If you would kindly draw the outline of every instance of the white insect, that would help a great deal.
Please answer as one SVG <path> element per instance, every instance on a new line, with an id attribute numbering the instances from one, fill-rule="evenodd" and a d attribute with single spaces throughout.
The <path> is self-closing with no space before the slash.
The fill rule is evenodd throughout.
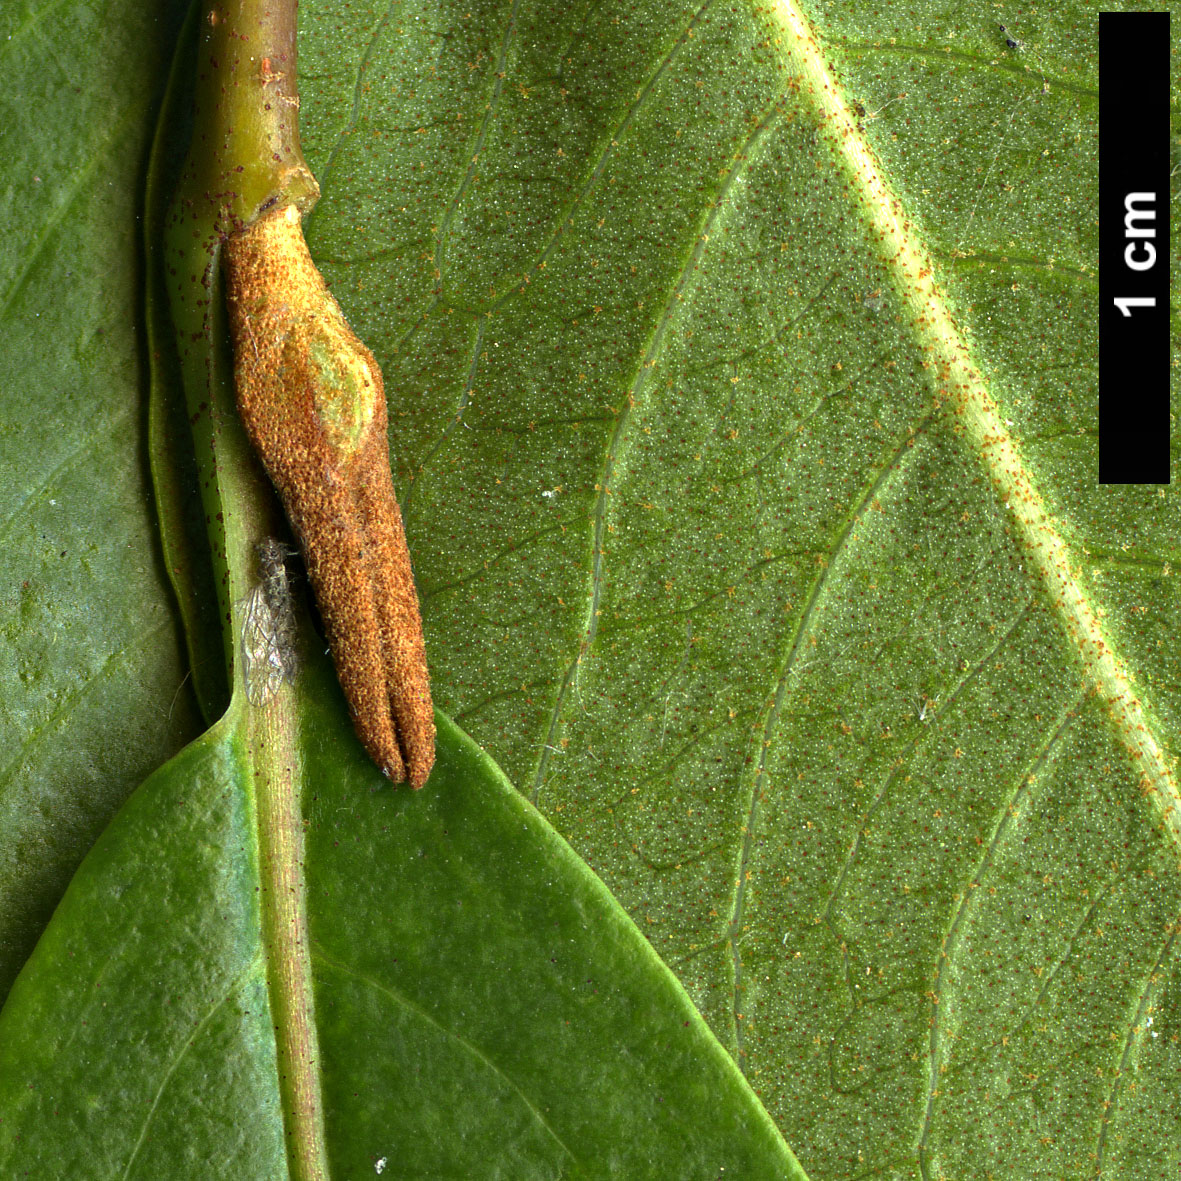
<path id="1" fill-rule="evenodd" d="M 935 710 L 938 703 L 938 695 L 934 698 L 928 698 L 924 695 L 920 697 L 920 706 L 916 712 L 919 722 L 928 724 L 933 719 Z"/>
<path id="2" fill-rule="evenodd" d="M 283 684 L 290 682 L 296 671 L 298 661 L 295 647 L 296 631 L 289 575 L 286 560 L 291 551 L 278 540 L 268 537 L 259 542 L 256 551 L 259 563 L 260 583 L 251 590 L 246 602 L 242 632 L 243 671 L 248 700 L 257 707 L 266 704 Z"/>

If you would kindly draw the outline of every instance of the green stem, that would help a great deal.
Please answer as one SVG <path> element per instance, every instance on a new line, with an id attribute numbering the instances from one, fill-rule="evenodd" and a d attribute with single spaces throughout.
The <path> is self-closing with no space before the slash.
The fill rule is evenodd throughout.
<path id="1" fill-rule="evenodd" d="M 294 0 L 202 0 L 199 19 L 197 76 L 191 143 L 164 231 L 166 280 L 200 478 L 202 501 L 213 554 L 227 665 L 234 670 L 230 715 L 244 737 L 251 775 L 257 834 L 261 920 L 290 1174 L 293 1181 L 326 1181 L 327 1170 L 307 934 L 299 792 L 302 776 L 297 692 L 287 685 L 260 706 L 248 702 L 240 657 L 247 602 L 259 579 L 255 546 L 263 536 L 285 533 L 281 508 L 249 445 L 236 410 L 221 273 L 222 243 L 276 203 L 308 211 L 318 197 L 318 187 L 299 150 Z"/>
<path id="2" fill-rule="evenodd" d="M 319 196 L 319 187 L 303 159 L 299 141 L 296 60 L 296 21 L 294 0 L 223 0 L 203 5 L 197 77 L 198 90 L 190 163 L 194 168 L 186 196 L 214 207 L 218 229 L 223 236 L 252 222 L 262 211 L 277 203 L 294 204 L 306 214 Z"/>
<path id="3" fill-rule="evenodd" d="M 328 1181 L 320 1080 L 318 1041 L 314 1018 L 304 875 L 303 832 L 299 798 L 303 778 L 294 690 L 288 685 L 260 710 L 252 710 L 248 741 L 255 780 L 263 936 L 268 958 L 267 975 L 291 1181 Z"/>
<path id="4" fill-rule="evenodd" d="M 303 160 L 299 144 L 295 62 L 295 0 L 201 0 L 197 34 L 197 68 L 190 145 L 164 231 L 169 296 L 198 466 L 202 470 L 201 491 L 218 580 L 219 617 L 235 621 L 225 636 L 226 666 L 236 667 L 233 636 L 240 634 L 240 612 L 255 572 L 254 546 L 262 536 L 283 531 L 282 516 L 268 481 L 253 456 L 236 411 L 221 276 L 221 247 L 226 238 L 275 204 L 294 204 L 306 213 L 318 198 L 318 185 Z"/>

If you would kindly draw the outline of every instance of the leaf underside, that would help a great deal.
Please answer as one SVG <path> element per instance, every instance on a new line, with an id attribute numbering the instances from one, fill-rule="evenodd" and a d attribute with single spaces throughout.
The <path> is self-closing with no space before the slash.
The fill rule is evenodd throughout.
<path id="1" fill-rule="evenodd" d="M 988 478 L 936 388 L 859 192 L 837 165 L 771 4 L 501 4 L 309 9 L 305 29 L 353 29 L 350 48 L 304 52 L 305 147 L 324 188 L 308 240 L 354 324 L 379 355 L 391 394 L 391 437 L 439 698 L 600 874 L 682 980 L 813 1175 L 1149 1175 L 1181 1152 L 1164 1116 L 1171 1104 L 1179 850 L 1157 830 L 1156 777 L 1129 759 Z M 1024 18 L 1015 55 L 988 11 L 968 3 L 888 9 L 852 4 L 806 10 L 847 97 L 868 110 L 858 126 L 931 254 L 969 346 L 1150 714 L 1157 738 L 1175 763 L 1179 713 L 1176 497 L 1163 488 L 1096 486 L 1096 66 L 1093 10 L 1073 4 Z"/>
<path id="2" fill-rule="evenodd" d="M 771 5 L 516 3 L 301 4 L 302 138 L 324 193 L 306 228 L 313 254 L 387 378 L 395 475 L 421 591 L 435 695 L 601 877 L 681 981 L 812 1175 L 1158 1177 L 1181 1157 L 1174 1120 L 1179 849 L 1158 829 L 1161 778 L 1129 757 L 976 454 L 941 401 L 858 192 L 837 163 Z M 43 402 L 5 440 L 7 628 L 18 659 L 0 662 L 11 759 L 0 797 L 10 858 L 0 864 L 5 945 L 18 968 L 74 866 L 133 783 L 197 727 L 187 694 L 167 720 L 182 674 L 129 414 L 142 388 L 133 299 L 138 168 L 168 33 L 127 3 L 41 28 L 33 11 L 7 14 L 11 87 L 32 112 L 53 63 L 73 62 L 83 89 L 52 101 L 67 119 L 0 118 L 18 184 L 4 204 L 6 363 Z M 1081 4 L 1021 15 L 1012 52 L 990 11 L 969 3 L 888 8 L 849 3 L 804 12 L 904 211 L 931 254 L 949 302 L 1165 751 L 1175 766 L 1180 713 L 1177 495 L 1163 487 L 1095 485 L 1096 71 L 1093 9 Z M 396 976 L 376 976 L 356 923 L 404 913 L 416 931 L 449 932 L 460 901 L 500 890 L 428 857 L 422 913 L 400 912 L 379 867 L 461 831 L 440 798 L 407 845 L 396 834 L 413 797 L 355 790 L 304 803 L 326 1105 L 371 1128 L 347 1100 L 372 1088 L 383 1057 L 427 1053 L 435 996 L 412 1012 Z M 282 1151 L 263 1057 L 230 1081 L 184 1073 L 259 1034 L 247 852 L 214 809 L 184 863 L 225 903 L 187 917 L 235 933 L 203 1024 L 160 1099 L 193 1121 L 200 1086 L 238 1097 L 266 1134 L 241 1145 L 242 1176 L 263 1176 Z M 566 1159 L 512 1087 L 485 1074 L 528 1150 L 550 1170 Z M 439 1052 L 453 1065 L 420 1085 L 419 1128 L 463 1090 L 476 1058 Z M 401 1048 L 352 1048 L 334 1013 L 380 1008 Z M 171 849 L 196 821 L 167 808 L 151 837 Z M 331 841 L 353 842 L 348 883 L 329 871 Z M 472 954 L 497 956 L 511 940 L 474 926 Z M 497 1142 L 478 1104 L 471 1114 L 473 1154 Z M 224 758 L 212 734 L 181 759 Z M 130 807 L 146 825 L 150 783 Z M 45 363 L 44 339 L 73 342 Z"/>

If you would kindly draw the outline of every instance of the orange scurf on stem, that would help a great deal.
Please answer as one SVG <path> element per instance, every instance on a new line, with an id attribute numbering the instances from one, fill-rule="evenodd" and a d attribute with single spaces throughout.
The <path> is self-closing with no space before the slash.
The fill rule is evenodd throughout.
<path id="1" fill-rule="evenodd" d="M 224 250 L 237 405 L 251 442 L 280 495 L 302 549 L 339 678 L 363 746 L 387 776 L 421 788 L 433 766 L 435 732 L 420 615 L 400 511 L 395 499 L 389 463 L 386 402 L 380 370 L 371 352 L 356 337 L 312 261 L 304 241 L 299 210 L 291 204 L 272 210 L 227 240 Z"/>

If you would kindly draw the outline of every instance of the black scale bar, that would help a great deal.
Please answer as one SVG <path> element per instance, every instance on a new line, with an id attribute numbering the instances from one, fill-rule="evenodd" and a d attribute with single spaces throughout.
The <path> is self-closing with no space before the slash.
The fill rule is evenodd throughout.
<path id="1" fill-rule="evenodd" d="M 1164 11 L 1099 14 L 1099 250 L 1099 482 L 1105 484 L 1170 482 L 1169 361 L 1169 191 L 1170 13 Z"/>

